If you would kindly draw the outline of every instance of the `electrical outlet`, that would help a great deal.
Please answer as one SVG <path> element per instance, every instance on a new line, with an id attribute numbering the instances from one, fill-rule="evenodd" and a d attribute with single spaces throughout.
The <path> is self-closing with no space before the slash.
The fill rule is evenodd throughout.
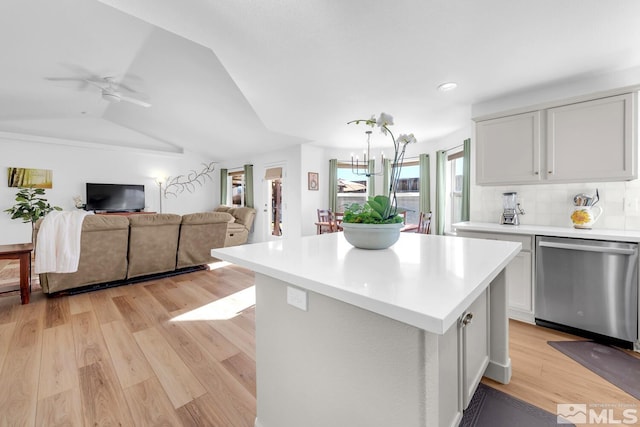
<path id="1" fill-rule="evenodd" d="M 301 289 L 289 286 L 287 286 L 287 303 L 292 306 L 297 308 L 303 311 L 307 311 L 308 299 L 307 292 Z"/>

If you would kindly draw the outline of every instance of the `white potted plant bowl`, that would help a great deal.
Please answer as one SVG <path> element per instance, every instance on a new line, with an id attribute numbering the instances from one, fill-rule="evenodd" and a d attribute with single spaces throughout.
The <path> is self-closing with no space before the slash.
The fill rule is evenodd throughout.
<path id="1" fill-rule="evenodd" d="M 396 243 L 400 235 L 400 231 L 403 227 L 403 223 L 379 224 L 347 223 L 342 222 L 341 226 L 343 229 L 346 240 L 352 245 L 357 248 L 364 249 L 385 249 Z"/>

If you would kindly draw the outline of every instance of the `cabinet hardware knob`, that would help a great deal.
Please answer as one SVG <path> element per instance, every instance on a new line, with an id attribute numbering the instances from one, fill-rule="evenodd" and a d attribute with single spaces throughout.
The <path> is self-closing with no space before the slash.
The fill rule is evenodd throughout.
<path id="1" fill-rule="evenodd" d="M 472 323 L 473 315 L 473 313 L 468 313 L 462 318 L 462 322 L 463 326 L 465 326 L 471 323 Z"/>
<path id="2" fill-rule="evenodd" d="M 537 171 L 534 172 L 535 175 L 539 175 L 539 172 Z"/>
<path id="3" fill-rule="evenodd" d="M 553 173 L 550 169 L 548 172 L 548 174 L 552 174 Z"/>

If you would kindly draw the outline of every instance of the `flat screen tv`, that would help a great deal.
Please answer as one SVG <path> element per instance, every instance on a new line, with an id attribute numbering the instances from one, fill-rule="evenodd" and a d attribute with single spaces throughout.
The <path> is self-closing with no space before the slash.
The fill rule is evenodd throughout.
<path id="1" fill-rule="evenodd" d="M 86 205 L 85 210 L 92 211 L 123 212 L 135 212 L 144 210 L 145 206 L 145 198 L 144 185 L 114 184 L 92 183 L 86 183 Z"/>

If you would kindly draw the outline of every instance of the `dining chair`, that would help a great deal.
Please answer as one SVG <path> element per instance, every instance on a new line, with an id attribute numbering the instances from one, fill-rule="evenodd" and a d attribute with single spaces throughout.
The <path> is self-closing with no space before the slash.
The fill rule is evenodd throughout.
<path id="1" fill-rule="evenodd" d="M 317 230 L 317 234 L 329 233 L 334 232 L 334 225 L 332 212 L 330 210 L 322 209 L 317 209 L 318 222 L 316 222 Z"/>
<path id="2" fill-rule="evenodd" d="M 341 226 L 342 220 L 343 222 L 344 212 L 336 212 L 334 213 L 333 214 L 333 230 L 337 232 L 339 231 L 343 231 L 343 229 Z"/>
<path id="3" fill-rule="evenodd" d="M 403 216 L 403 226 L 400 231 L 403 232 L 416 232 L 418 225 L 416 224 L 408 224 L 407 221 L 407 211 L 405 210 L 397 213 L 402 216 Z"/>
<path id="4" fill-rule="evenodd" d="M 431 212 L 420 212 L 419 216 L 419 220 L 418 227 L 416 230 L 416 233 L 426 234 L 430 234 L 430 226 L 432 214 Z"/>

